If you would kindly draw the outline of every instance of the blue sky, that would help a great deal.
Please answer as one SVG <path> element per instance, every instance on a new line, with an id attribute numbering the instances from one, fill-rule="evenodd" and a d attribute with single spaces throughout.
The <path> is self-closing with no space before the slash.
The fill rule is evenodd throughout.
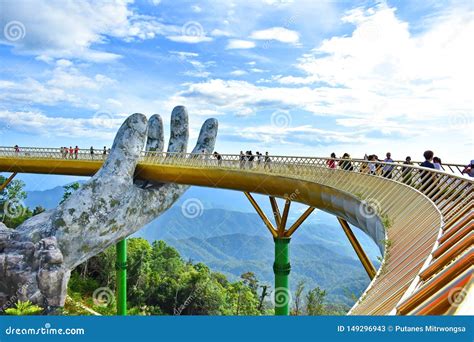
<path id="1" fill-rule="evenodd" d="M 150 115 L 160 113 L 167 125 L 172 108 L 177 105 L 188 106 L 193 141 L 206 117 L 217 117 L 220 127 L 216 149 L 222 153 L 237 153 L 241 150 L 268 151 L 273 154 L 326 156 L 333 151 L 338 155 L 348 152 L 353 156 L 375 153 L 382 157 L 389 150 L 396 159 L 404 159 L 407 154 L 418 160 L 425 149 L 433 149 L 444 161 L 465 163 L 474 158 L 472 133 L 474 103 L 472 93 L 473 66 L 474 6 L 472 1 L 314 1 L 310 0 L 198 1 L 10 1 L 0 0 L 0 145 L 45 146 L 78 145 L 82 147 L 111 145 L 116 130 L 127 115 L 138 112 Z"/>

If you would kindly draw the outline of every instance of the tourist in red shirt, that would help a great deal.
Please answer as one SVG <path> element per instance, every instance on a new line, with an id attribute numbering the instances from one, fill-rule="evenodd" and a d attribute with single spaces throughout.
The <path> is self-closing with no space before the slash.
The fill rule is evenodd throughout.
<path id="1" fill-rule="evenodd" d="M 333 159 L 328 159 L 327 162 L 326 162 L 329 168 L 334 169 L 336 168 L 336 161 Z M 336 158 L 336 157 L 335 153 L 331 153 L 331 158 Z"/>

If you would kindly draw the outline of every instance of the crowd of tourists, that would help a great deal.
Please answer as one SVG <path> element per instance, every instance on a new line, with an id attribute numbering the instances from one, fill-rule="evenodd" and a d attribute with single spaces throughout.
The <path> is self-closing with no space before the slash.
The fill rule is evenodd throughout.
<path id="1" fill-rule="evenodd" d="M 361 163 L 360 171 L 376 175 L 381 175 L 387 178 L 391 178 L 394 165 L 390 165 L 395 163 L 390 152 L 387 152 L 385 158 L 381 159 L 375 154 L 369 155 L 365 154 L 363 160 L 367 162 Z M 353 171 L 354 169 L 352 164 L 350 155 L 348 153 L 344 153 L 342 157 L 338 159 L 335 153 L 331 153 L 330 159 L 327 160 L 328 167 L 334 169 L 338 167 L 345 170 Z M 419 166 L 431 168 L 438 170 L 443 170 L 441 160 L 439 157 L 435 157 L 433 151 L 425 151 L 424 155 L 425 161 Z M 402 164 L 407 165 L 413 165 L 411 157 L 407 156 Z"/>
<path id="2" fill-rule="evenodd" d="M 105 158 L 110 151 L 110 147 L 108 150 L 105 145 L 102 151 L 99 150 L 95 150 L 92 145 L 88 152 L 89 156 L 86 155 L 87 151 L 88 150 L 80 152 L 80 148 L 77 145 L 73 148 L 71 145 L 68 149 L 68 147 L 62 147 L 61 146 L 60 151 L 62 158 L 67 159 L 84 159 L 89 157 L 91 159 L 100 158 L 105 159 Z"/>
<path id="3" fill-rule="evenodd" d="M 375 175 L 379 175 L 388 178 L 392 178 L 394 169 L 396 164 L 392 157 L 391 153 L 387 152 L 384 159 L 380 159 L 376 154 L 364 155 L 363 162 L 358 164 L 357 171 L 364 172 Z M 263 154 L 257 151 L 254 155 L 250 150 L 245 152 L 241 151 L 239 155 L 239 165 L 242 169 L 246 168 L 251 169 L 254 167 L 262 167 L 270 170 L 272 161 L 268 151 Z M 330 158 L 325 162 L 330 169 L 340 169 L 350 171 L 355 171 L 354 161 L 348 153 L 344 153 L 339 159 L 335 153 L 331 153 Z M 436 170 L 444 170 L 442 162 L 440 158 L 434 155 L 433 151 L 428 150 L 423 153 L 424 160 L 419 166 Z M 63 159 L 83 159 L 88 158 L 86 154 L 87 150 L 81 152 L 80 148 L 77 146 L 61 147 L 60 152 Z M 92 145 L 88 152 L 90 159 L 100 158 L 104 159 L 111 152 L 105 145 L 102 150 L 95 150 Z M 474 178 L 474 160 L 471 160 L 460 172 Z M 216 160 L 218 166 L 221 166 L 224 159 L 221 154 L 216 151 L 211 154 Z M 407 156 L 402 165 L 413 165 L 411 157 Z M 402 176 L 408 175 L 410 167 L 402 167 Z M 19 146 L 15 144 L 14 149 L 15 153 L 19 154 L 21 150 Z M 200 152 L 205 155 L 205 149 Z M 210 158 L 207 155 L 206 159 Z"/>

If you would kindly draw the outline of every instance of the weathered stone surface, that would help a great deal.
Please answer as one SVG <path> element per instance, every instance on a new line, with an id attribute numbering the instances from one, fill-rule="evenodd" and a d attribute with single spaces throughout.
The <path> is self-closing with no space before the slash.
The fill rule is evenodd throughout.
<path id="1" fill-rule="evenodd" d="M 143 114 L 132 114 L 121 126 L 116 136 L 110 153 L 101 169 L 85 184 L 54 210 L 50 210 L 33 217 L 14 230 L 8 228 L 0 224 L 0 310 L 8 303 L 27 299 L 46 308 L 64 305 L 67 286 L 71 270 L 81 263 L 135 232 L 165 211 L 184 193 L 188 187 L 172 183 L 166 184 L 146 184 L 134 181 L 135 168 L 144 145 L 148 149 L 163 150 L 163 125 L 161 117 L 154 115 L 148 121 Z M 179 106 L 173 109 L 171 120 L 171 135 L 167 151 L 182 153 L 186 152 L 188 137 L 188 116 L 186 108 Z M 203 125 L 193 153 L 213 152 L 218 127 L 217 120 L 209 119 Z"/>
<path id="2" fill-rule="evenodd" d="M 146 150 L 149 151 L 162 152 L 164 147 L 164 139 L 163 124 L 162 117 L 157 114 L 153 114 L 150 118 L 148 122 L 148 137 L 147 141 Z"/>
<path id="3" fill-rule="evenodd" d="M 59 306 L 63 306 L 65 302 L 67 289 L 67 284 L 70 275 L 70 271 L 59 267 L 54 268 L 48 268 L 50 269 L 43 268 L 39 270 L 37 278 L 39 286 L 41 293 L 45 298 L 45 306 L 51 306 L 55 307 Z"/>

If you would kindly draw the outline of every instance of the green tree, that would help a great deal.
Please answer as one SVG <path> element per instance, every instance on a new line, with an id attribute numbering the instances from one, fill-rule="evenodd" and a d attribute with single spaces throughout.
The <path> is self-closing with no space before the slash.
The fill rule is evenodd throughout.
<path id="1" fill-rule="evenodd" d="M 26 199 L 27 195 L 25 189 L 24 191 L 25 184 L 22 180 L 13 179 L 7 186 L 0 194 L 0 201 L 4 202 L 5 201 L 13 199 L 23 200 Z M 2 184 L 8 179 L 0 175 L 0 184 Z"/>
<path id="2" fill-rule="evenodd" d="M 64 190 L 63 198 L 62 199 L 60 203 L 60 204 L 62 203 L 69 198 L 72 194 L 74 192 L 80 188 L 80 184 L 79 182 L 75 182 L 68 185 L 63 186 Z"/>
<path id="3" fill-rule="evenodd" d="M 303 307 L 303 293 L 305 286 L 305 282 L 302 280 L 300 280 L 297 285 L 294 298 L 294 303 L 292 311 L 292 315 L 301 315 Z"/>
<path id="4" fill-rule="evenodd" d="M 259 307 L 259 298 L 250 288 L 240 281 L 233 283 L 228 287 L 227 292 L 227 297 L 228 309 L 225 314 L 232 315 L 259 315 L 260 313 L 258 309 Z"/>
<path id="5" fill-rule="evenodd" d="M 12 180 L 0 194 L 0 211 L 2 220 L 7 227 L 15 228 L 32 216 L 32 212 L 26 207 L 23 201 L 26 199 L 27 195 L 24 189 L 25 183 L 20 180 Z M 0 176 L 0 184 L 2 184 L 6 181 L 6 177 Z"/>
<path id="6" fill-rule="evenodd" d="M 139 305 L 142 303 L 146 303 L 148 296 L 148 292 L 150 284 L 151 266 L 151 260 L 152 248 L 148 242 L 142 238 L 129 238 L 127 241 L 127 277 L 129 293 L 128 294 L 129 300 L 132 305 Z"/>
<path id="7" fill-rule="evenodd" d="M 318 286 L 308 292 L 306 296 L 306 311 L 307 315 L 322 315 L 326 314 L 324 305 L 326 294 L 327 294 L 325 290 L 321 290 Z"/>
<path id="8" fill-rule="evenodd" d="M 42 308 L 38 306 L 33 304 L 29 301 L 21 302 L 23 301 L 18 301 L 15 305 L 15 307 L 6 309 L 5 312 L 8 315 L 24 316 L 25 315 L 39 315 L 43 310 Z"/>
<path id="9" fill-rule="evenodd" d="M 45 211 L 45 210 L 46 209 L 41 206 L 36 206 L 33 211 L 32 214 L 34 216 L 39 214 Z"/>
<path id="10" fill-rule="evenodd" d="M 252 272 L 247 272 L 241 275 L 241 279 L 243 279 L 244 284 L 248 287 L 256 294 L 259 286 L 259 283 L 254 273 Z"/>
<path id="11" fill-rule="evenodd" d="M 248 272 L 243 275 L 244 280 L 232 283 L 222 274 L 211 271 L 207 265 L 200 263 L 184 262 L 177 250 L 162 241 L 156 241 L 151 245 L 145 240 L 141 238 L 128 238 L 128 269 L 127 273 L 128 287 L 128 305 L 130 314 L 153 315 L 258 315 L 266 311 L 260 307 L 260 299 L 257 292 L 259 282 L 253 273 Z M 92 294 L 96 288 L 103 287 L 115 288 L 115 246 L 111 246 L 102 253 L 90 259 L 76 268 L 72 273 L 69 285 L 69 295 L 76 301 L 85 301 L 87 305 L 92 305 Z M 104 314 L 114 314 L 112 304 L 104 308 L 93 308 Z"/>

